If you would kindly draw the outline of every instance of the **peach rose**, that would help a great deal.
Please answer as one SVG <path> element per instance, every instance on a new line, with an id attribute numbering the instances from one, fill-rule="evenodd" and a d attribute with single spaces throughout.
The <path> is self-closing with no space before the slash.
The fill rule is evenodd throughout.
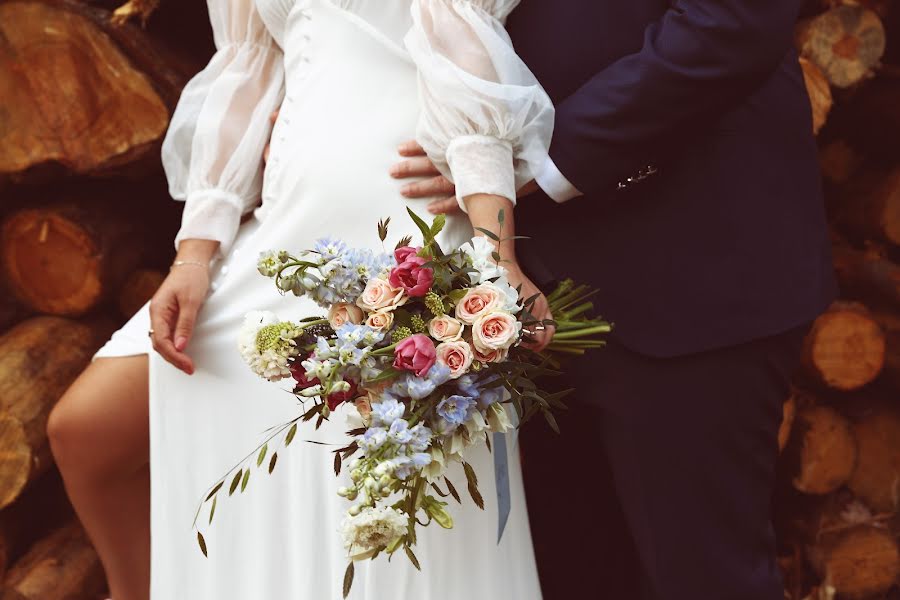
<path id="1" fill-rule="evenodd" d="M 329 311 L 328 318 L 330 325 L 335 330 L 349 322 L 356 325 L 361 324 L 365 316 L 364 312 L 358 307 L 347 303 L 338 303 L 331 306 Z"/>
<path id="2" fill-rule="evenodd" d="M 473 351 L 469 343 L 462 341 L 450 341 L 439 344 L 436 349 L 437 357 L 437 362 L 446 365 L 450 370 L 452 379 L 458 378 L 465 374 L 471 366 L 474 359 Z"/>
<path id="3" fill-rule="evenodd" d="M 387 311 L 379 311 L 370 314 L 366 320 L 366 325 L 378 331 L 386 331 L 390 329 L 393 324 L 394 318 L 393 312 Z"/>
<path id="4" fill-rule="evenodd" d="M 509 349 L 499 349 L 484 353 L 478 350 L 478 348 L 473 348 L 475 359 L 484 363 L 499 363 L 505 361 L 509 353 Z"/>
<path id="5" fill-rule="evenodd" d="M 356 304 L 368 312 L 374 312 L 383 309 L 391 310 L 406 303 L 408 299 L 403 290 L 392 286 L 388 281 L 380 278 L 373 278 L 368 281 L 365 289 L 359 297 Z"/>
<path id="6" fill-rule="evenodd" d="M 496 350 L 505 350 L 509 348 L 518 340 L 522 324 L 512 314 L 496 311 L 483 315 L 473 324 L 473 342 L 476 348 L 483 354 L 488 354 Z"/>
<path id="7" fill-rule="evenodd" d="M 368 425 L 370 423 L 371 411 L 371 401 L 369 396 L 358 397 L 354 402 L 354 404 L 364 424 Z"/>
<path id="8" fill-rule="evenodd" d="M 438 341 L 443 342 L 457 341 L 461 339 L 464 327 L 461 321 L 447 315 L 432 319 L 428 324 L 429 334 Z"/>
<path id="9" fill-rule="evenodd" d="M 491 283 L 485 283 L 470 289 L 457 305 L 455 311 L 456 317 L 465 324 L 472 325 L 479 317 L 503 306 L 504 294 L 498 287 Z"/>

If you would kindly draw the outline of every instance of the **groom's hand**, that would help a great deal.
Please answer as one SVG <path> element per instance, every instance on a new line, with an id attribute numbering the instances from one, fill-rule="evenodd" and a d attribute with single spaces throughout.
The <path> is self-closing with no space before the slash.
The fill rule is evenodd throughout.
<path id="1" fill-rule="evenodd" d="M 400 145 L 398 149 L 399 154 L 407 159 L 393 165 L 390 172 L 391 176 L 397 179 L 406 179 L 416 177 L 429 177 L 424 180 L 407 184 L 400 190 L 404 197 L 411 198 L 420 198 L 439 197 L 428 204 L 427 210 L 433 214 L 448 214 L 460 211 L 455 195 L 455 185 L 444 177 L 427 156 L 421 145 L 414 141 L 410 141 Z"/>
<path id="2" fill-rule="evenodd" d="M 416 177 L 428 177 L 428 179 L 408 184 L 401 189 L 401 193 L 408 198 L 428 198 L 439 197 L 428 204 L 427 210 L 433 214 L 450 214 L 461 211 L 455 195 L 455 186 L 445 177 L 441 173 L 428 158 L 422 146 L 413 140 L 402 144 L 398 149 L 400 155 L 406 158 L 392 167 L 390 172 L 392 177 L 399 179 L 406 179 Z M 517 198 L 522 198 L 540 190 L 536 182 L 532 181 L 517 191 Z"/>

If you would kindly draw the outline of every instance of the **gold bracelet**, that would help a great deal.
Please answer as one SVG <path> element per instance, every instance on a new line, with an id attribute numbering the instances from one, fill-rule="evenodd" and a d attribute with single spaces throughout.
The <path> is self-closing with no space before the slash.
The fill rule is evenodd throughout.
<path id="1" fill-rule="evenodd" d="M 197 266 L 209 269 L 209 265 L 197 261 L 193 261 L 177 260 L 170 266 L 170 270 L 176 267 L 181 266 L 189 265 L 193 266 Z"/>

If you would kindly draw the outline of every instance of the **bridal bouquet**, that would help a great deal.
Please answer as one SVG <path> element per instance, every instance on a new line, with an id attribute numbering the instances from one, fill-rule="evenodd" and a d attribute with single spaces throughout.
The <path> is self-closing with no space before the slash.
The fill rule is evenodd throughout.
<path id="1" fill-rule="evenodd" d="M 530 311 L 537 297 L 522 299 L 506 278 L 506 272 L 490 240 L 501 239 L 489 230 L 453 252 L 444 252 L 435 240 L 445 221 L 439 216 L 431 226 L 409 211 L 422 235 L 421 247 L 406 238 L 390 253 L 351 248 L 339 240 L 320 239 L 311 250 L 295 255 L 285 251 L 264 253 L 257 264 L 261 275 L 272 278 L 279 291 L 313 299 L 327 314 L 297 322 L 284 321 L 272 313 L 256 312 L 248 314 L 238 343 L 245 362 L 256 374 L 270 381 L 294 379 L 294 393 L 302 402 L 304 413 L 276 429 L 267 441 L 218 482 L 200 506 L 211 503 L 209 518 L 211 524 L 219 494 L 230 480 L 228 495 L 247 488 L 254 456 L 257 468 L 275 469 L 277 453 L 269 454 L 270 443 L 282 435 L 284 447 L 294 440 L 300 422 L 316 420 L 317 429 L 343 403 L 354 418 L 345 446 L 333 451 L 336 475 L 349 460 L 350 485 L 337 491 L 350 505 L 341 528 L 350 561 L 344 582 L 345 595 L 353 581 L 353 562 L 403 550 L 418 569 L 420 565 L 413 551 L 417 526 L 434 523 L 446 529 L 454 527 L 446 499 L 462 500 L 455 486 L 445 475 L 449 464 L 462 463 L 469 495 L 478 506 L 484 508 L 475 471 L 465 460 L 467 447 L 490 442 L 492 433 L 504 433 L 513 427 L 508 410 L 515 410 L 519 424 L 540 412 L 556 428 L 551 408 L 565 408 L 562 399 L 568 392 L 547 393 L 534 382 L 539 376 L 557 373 L 554 352 L 581 353 L 604 344 L 598 337 L 610 331 L 610 324 L 589 317 L 591 290 L 567 281 L 548 297 L 555 322 L 539 322 Z M 530 330 L 550 325 L 559 328 L 547 352 L 538 355 L 523 344 Z M 389 220 L 377 225 L 382 243 L 387 239 Z M 205 540 L 198 528 L 200 550 L 207 552 Z"/>

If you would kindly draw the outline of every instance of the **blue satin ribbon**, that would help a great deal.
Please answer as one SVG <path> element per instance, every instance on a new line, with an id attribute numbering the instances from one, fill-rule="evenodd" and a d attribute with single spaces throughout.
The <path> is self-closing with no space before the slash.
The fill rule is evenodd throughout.
<path id="1" fill-rule="evenodd" d="M 498 508 L 498 546 L 501 542 L 511 511 L 511 496 L 509 478 L 509 467 L 507 445 L 507 436 L 503 433 L 494 433 L 492 439 L 492 448 L 493 452 Z"/>

